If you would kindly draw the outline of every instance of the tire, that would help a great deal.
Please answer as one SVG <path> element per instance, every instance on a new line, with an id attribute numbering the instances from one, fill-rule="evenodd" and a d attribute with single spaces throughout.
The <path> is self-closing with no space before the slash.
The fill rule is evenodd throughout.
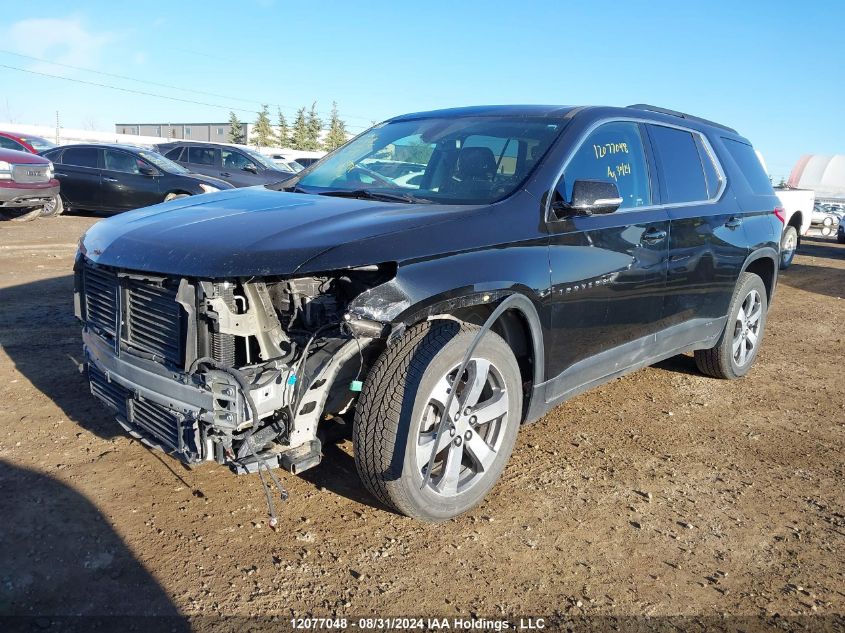
<path id="1" fill-rule="evenodd" d="M 823 220 L 823 226 L 827 227 L 831 227 L 833 224 L 833 218 L 830 216 L 826 216 Z"/>
<path id="2" fill-rule="evenodd" d="M 189 197 L 191 194 L 183 193 L 168 193 L 165 197 L 164 202 L 167 202 L 173 200 Z"/>
<path id="3" fill-rule="evenodd" d="M 64 211 L 64 205 L 60 195 L 56 195 L 50 202 L 42 208 L 41 217 L 56 217 L 62 215 Z"/>
<path id="4" fill-rule="evenodd" d="M 845 232 L 841 228 L 837 233 L 837 242 L 841 244 L 845 244 Z"/>
<path id="5" fill-rule="evenodd" d="M 462 403 L 452 406 L 455 427 L 442 434 L 431 478 L 423 490 L 423 480 L 432 449 L 437 441 L 435 432 L 450 385 L 466 351 L 479 330 L 477 326 L 449 320 L 436 320 L 414 326 L 381 354 L 366 379 L 355 413 L 353 444 L 356 466 L 364 485 L 383 504 L 405 515 L 431 522 L 447 520 L 468 511 L 480 502 L 498 480 L 513 449 L 522 415 L 522 389 L 519 367 L 511 350 L 502 338 L 489 331 L 476 348 L 454 401 L 466 397 L 478 416 L 460 410 Z M 479 374 L 484 371 L 483 390 L 470 389 L 466 386 Z"/>
<path id="6" fill-rule="evenodd" d="M 704 350 L 696 350 L 694 354 L 697 367 L 702 373 L 717 378 L 732 380 L 745 376 L 753 364 L 759 350 L 765 330 L 767 315 L 767 298 L 765 285 L 758 275 L 745 272 L 740 278 L 731 301 L 726 326 L 717 344 L 712 348 Z"/>
<path id="7" fill-rule="evenodd" d="M 787 226 L 783 232 L 781 243 L 781 250 L 780 269 L 785 270 L 792 264 L 798 244 L 798 232 L 794 226 Z"/>
<path id="8" fill-rule="evenodd" d="M 821 235 L 827 237 L 831 235 L 833 231 L 832 226 L 825 225 L 821 227 L 820 231 Z"/>

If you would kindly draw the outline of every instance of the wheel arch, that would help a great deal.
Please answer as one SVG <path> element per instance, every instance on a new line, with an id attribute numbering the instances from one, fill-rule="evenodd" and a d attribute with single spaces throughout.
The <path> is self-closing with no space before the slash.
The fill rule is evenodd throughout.
<path id="1" fill-rule="evenodd" d="M 776 287 L 777 282 L 779 254 L 775 249 L 769 247 L 765 247 L 751 253 L 746 259 L 740 273 L 748 272 L 756 274 L 761 277 L 766 288 L 767 298 L 768 303 L 770 304 Z"/>
<path id="2" fill-rule="evenodd" d="M 426 320 L 451 319 L 483 325 L 503 300 L 508 298 L 512 304 L 496 320 L 491 329 L 501 336 L 511 348 L 519 364 L 523 384 L 529 383 L 533 387 L 543 382 L 545 369 L 545 352 L 542 322 L 530 289 L 520 287 L 511 283 L 503 283 L 495 290 L 458 289 L 417 300 L 412 304 L 407 300 L 393 304 L 405 307 L 399 314 L 391 315 L 391 337 L 401 336 L 407 328 Z M 370 302 L 366 307 L 360 302 L 349 311 L 371 319 L 381 314 L 375 310 L 370 296 Z M 523 403 L 523 418 L 529 410 L 534 389 L 527 388 Z M 398 289 L 394 286 L 389 294 L 396 300 Z M 379 308 L 385 309 L 383 302 L 378 301 Z"/>

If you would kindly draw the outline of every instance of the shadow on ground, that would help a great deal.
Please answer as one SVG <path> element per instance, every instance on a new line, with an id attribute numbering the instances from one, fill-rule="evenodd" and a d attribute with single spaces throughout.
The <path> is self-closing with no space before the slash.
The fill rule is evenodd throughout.
<path id="1" fill-rule="evenodd" d="M 164 590 L 136 558 L 111 527 L 106 519 L 89 500 L 63 483 L 43 474 L 0 461 L 0 514 L 3 518 L 0 542 L 0 627 L 4 630 L 92 630 L 94 620 L 106 618 L 116 625 L 123 619 L 124 629 L 185 631 L 189 629 Z"/>

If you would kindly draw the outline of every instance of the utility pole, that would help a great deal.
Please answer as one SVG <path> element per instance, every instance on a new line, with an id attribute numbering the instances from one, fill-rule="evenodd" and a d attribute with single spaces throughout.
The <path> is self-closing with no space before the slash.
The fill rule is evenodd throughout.
<path id="1" fill-rule="evenodd" d="M 58 145 L 60 142 L 60 127 L 59 112 L 57 109 L 56 114 L 56 118 L 55 139 L 55 143 Z"/>

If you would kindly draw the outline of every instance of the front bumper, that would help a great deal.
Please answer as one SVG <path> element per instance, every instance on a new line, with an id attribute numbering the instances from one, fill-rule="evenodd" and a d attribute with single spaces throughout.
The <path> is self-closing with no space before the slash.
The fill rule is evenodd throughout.
<path id="1" fill-rule="evenodd" d="M 0 207 L 5 208 L 34 207 L 42 206 L 54 197 L 59 194 L 60 187 L 58 180 L 54 179 L 44 185 L 27 185 L 6 181 L 0 181 Z"/>

